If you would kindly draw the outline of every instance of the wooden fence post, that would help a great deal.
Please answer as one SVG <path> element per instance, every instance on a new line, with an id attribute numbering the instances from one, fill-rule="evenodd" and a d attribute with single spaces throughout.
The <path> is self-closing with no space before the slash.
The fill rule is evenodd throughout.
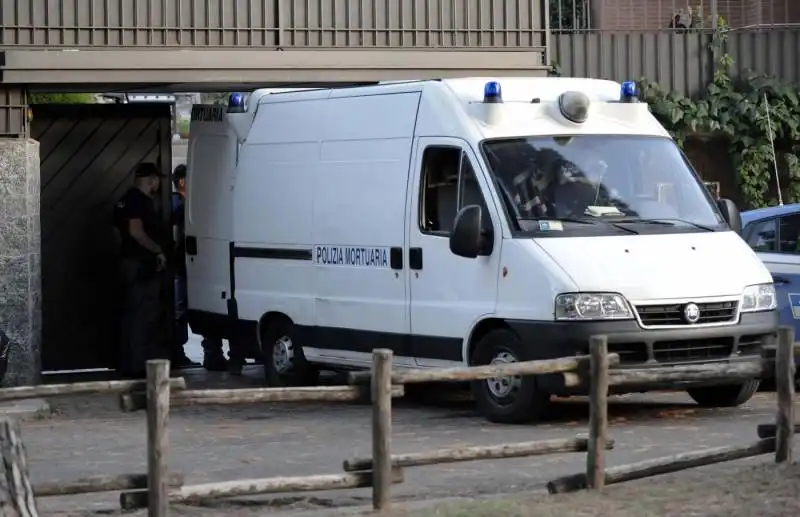
<path id="1" fill-rule="evenodd" d="M 148 517 L 168 517 L 168 431 L 167 427 L 169 414 L 170 388 L 169 378 L 170 372 L 170 361 L 161 359 L 147 361 L 147 444 L 148 458 Z"/>
<path id="2" fill-rule="evenodd" d="M 590 398 L 589 439 L 587 458 L 587 486 L 591 489 L 599 489 L 605 486 L 605 454 L 608 422 L 607 405 L 607 400 L 609 380 L 607 345 L 607 336 L 591 336 L 590 341 L 590 353 L 591 357 L 590 368 Z"/>
<path id="3" fill-rule="evenodd" d="M 38 512 L 32 486 L 28 474 L 27 459 L 21 435 L 19 420 L 4 417 L 0 422 L 0 452 L 4 466 L 4 470 L 0 475 L 0 516 L 29 517 L 38 517 Z"/>
<path id="4" fill-rule="evenodd" d="M 778 332 L 778 341 L 775 364 L 776 387 L 778 406 L 776 422 L 776 446 L 775 459 L 777 463 L 792 462 L 792 454 L 794 430 L 794 412 L 793 408 L 794 386 L 794 359 L 793 355 L 794 337 L 794 328 L 787 326 L 781 326 Z"/>
<path id="5" fill-rule="evenodd" d="M 378 510 L 388 510 L 391 503 L 392 468 L 391 461 L 391 399 L 392 351 L 385 349 L 375 349 L 373 353 L 371 388 L 372 400 L 372 448 L 373 464 L 372 468 L 373 484 L 373 509 Z"/>

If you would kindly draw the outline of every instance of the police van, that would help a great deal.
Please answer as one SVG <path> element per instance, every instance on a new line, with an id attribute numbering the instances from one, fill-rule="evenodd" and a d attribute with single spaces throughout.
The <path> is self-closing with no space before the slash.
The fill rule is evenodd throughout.
<path id="1" fill-rule="evenodd" d="M 730 200 L 715 202 L 676 144 L 637 96 L 635 83 L 573 78 L 461 78 L 445 80 L 394 82 L 358 87 L 275 92 L 267 90 L 232 95 L 228 106 L 194 106 L 188 158 L 187 255 L 190 321 L 195 332 L 256 335 L 264 351 L 266 376 L 271 385 L 313 384 L 320 369 L 368 369 L 373 348 L 393 349 L 396 368 L 427 368 L 563 357 L 587 353 L 589 336 L 608 335 L 610 350 L 621 355 L 621 369 L 746 360 L 774 339 L 778 323 L 774 288 L 769 272 L 738 234 L 742 220 Z M 516 422 L 541 417 L 552 395 L 570 395 L 561 375 L 477 381 L 472 388 L 480 411 L 493 421 Z M 758 388 L 759 379 L 730 383 L 683 386 L 698 403 L 709 406 L 736 406 L 748 400 Z"/>

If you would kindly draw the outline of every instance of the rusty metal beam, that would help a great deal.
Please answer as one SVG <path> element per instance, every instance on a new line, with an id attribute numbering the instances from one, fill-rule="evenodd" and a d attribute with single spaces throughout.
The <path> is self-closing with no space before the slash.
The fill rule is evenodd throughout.
<path id="1" fill-rule="evenodd" d="M 73 84 L 139 84 L 156 83 L 264 85 L 327 82 L 363 82 L 406 79 L 423 79 L 480 75 L 503 76 L 543 75 L 547 71 L 538 49 L 514 50 L 493 49 L 445 50 L 330 50 L 313 49 L 277 51 L 253 50 L 157 50 L 94 49 L 90 50 L 5 50 L 5 64 L 1 70 L 3 84 L 48 85 L 60 85 L 66 88 Z"/>

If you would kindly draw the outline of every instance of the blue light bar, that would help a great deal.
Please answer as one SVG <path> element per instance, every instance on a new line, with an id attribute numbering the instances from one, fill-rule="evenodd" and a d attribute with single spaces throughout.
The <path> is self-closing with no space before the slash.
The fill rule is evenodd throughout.
<path id="1" fill-rule="evenodd" d="M 624 81 L 621 86 L 621 93 L 620 100 L 623 102 L 635 102 L 637 99 L 637 86 L 635 81 Z"/>
<path id="2" fill-rule="evenodd" d="M 495 81 L 490 81 L 485 84 L 484 91 L 484 96 L 483 103 L 502 103 L 502 92 L 501 87 L 499 83 Z"/>

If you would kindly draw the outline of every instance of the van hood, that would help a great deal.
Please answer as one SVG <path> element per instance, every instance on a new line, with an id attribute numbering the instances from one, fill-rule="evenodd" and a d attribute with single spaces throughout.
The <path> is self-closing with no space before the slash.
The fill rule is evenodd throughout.
<path id="1" fill-rule="evenodd" d="M 638 235 L 562 238 L 540 238 L 534 240 L 574 281 L 580 292 L 614 292 L 622 294 L 631 302 L 741 295 L 747 285 L 772 282 L 771 275 L 757 256 L 735 231 L 681 234 Z"/>

